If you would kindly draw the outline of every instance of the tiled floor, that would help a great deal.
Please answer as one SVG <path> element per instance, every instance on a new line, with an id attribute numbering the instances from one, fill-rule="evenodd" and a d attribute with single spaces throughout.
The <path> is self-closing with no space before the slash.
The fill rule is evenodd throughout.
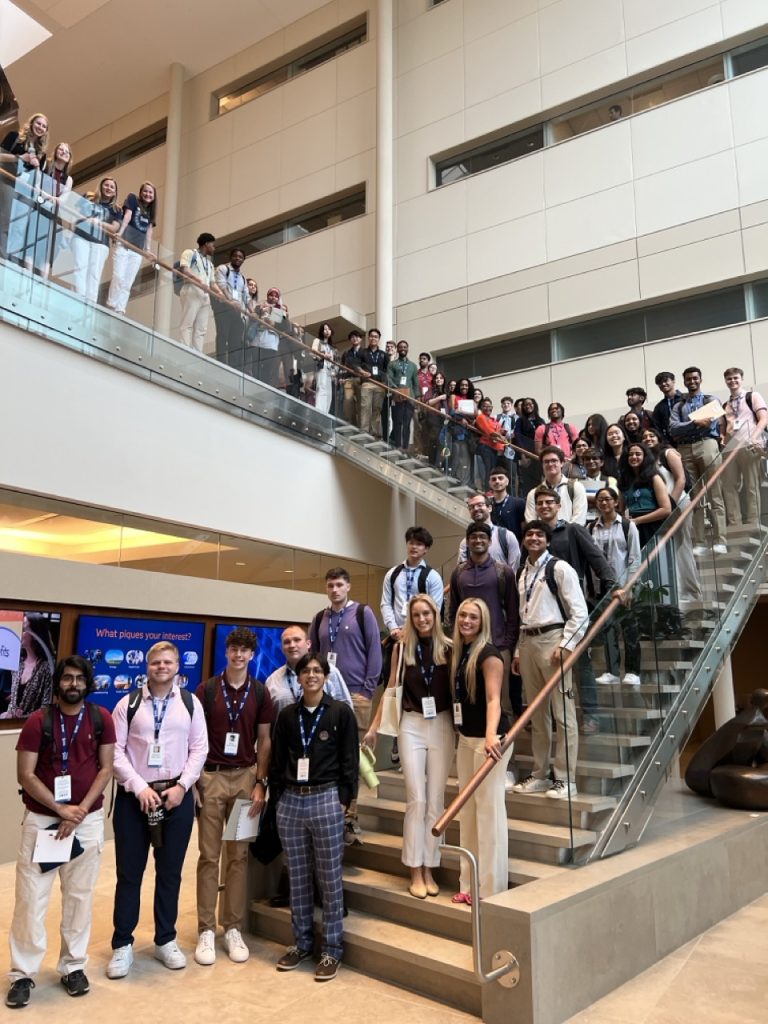
<path id="1" fill-rule="evenodd" d="M 477 1019 L 343 967 L 334 983 L 317 985 L 308 967 L 281 976 L 273 965 L 282 950 L 272 943 L 247 936 L 253 956 L 246 965 L 231 964 L 221 950 L 215 966 L 202 969 L 190 957 L 196 937 L 194 894 L 194 847 L 190 847 L 179 922 L 179 941 L 191 959 L 186 971 L 170 972 L 151 958 L 151 889 L 147 891 L 136 947 L 137 961 L 128 979 L 109 982 L 103 973 L 109 956 L 114 869 L 112 842 L 107 844 L 96 894 L 90 965 L 91 992 L 84 1001 L 67 998 L 55 974 L 59 904 L 54 897 L 49 914 L 50 950 L 23 1020 L 29 1023 L 56 1020 L 57 1024 L 80 1024 L 84 1013 L 97 1016 L 107 1024 L 134 1024 L 161 1018 L 164 1024 L 229 1024 L 309 1020 L 314 1024 L 422 1024 L 466 1024 Z M 570 1020 L 569 1024 L 688 1024 L 693 1021 L 709 1024 L 763 1024 L 766 1018 L 765 993 L 768 986 L 768 899 L 766 895 Z M 0 926 L 6 935 L 13 908 L 14 865 L 0 865 Z"/>

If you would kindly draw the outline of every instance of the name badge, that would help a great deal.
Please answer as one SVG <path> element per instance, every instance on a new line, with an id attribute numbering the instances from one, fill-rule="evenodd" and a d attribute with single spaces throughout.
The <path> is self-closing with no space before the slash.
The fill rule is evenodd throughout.
<path id="1" fill-rule="evenodd" d="M 372 374 L 372 376 L 377 377 L 379 374 L 379 370 L 378 366 L 373 365 L 371 370 Z"/>
<path id="2" fill-rule="evenodd" d="M 301 783 L 305 783 L 309 781 L 309 757 L 300 757 L 297 762 L 297 782 Z"/>
<path id="3" fill-rule="evenodd" d="M 235 732 L 227 732 L 225 738 L 224 751 L 225 755 L 230 755 L 232 756 L 237 755 L 239 743 L 239 734 Z"/>
<path id="4" fill-rule="evenodd" d="M 740 419 L 736 418 L 733 422 L 733 426 L 736 431 L 740 428 L 741 423 Z"/>
<path id="5" fill-rule="evenodd" d="M 335 668 L 337 663 L 337 654 L 334 652 L 329 652 L 327 655 L 327 659 L 328 663 L 331 668 Z"/>
<path id="6" fill-rule="evenodd" d="M 163 767 L 163 747 L 162 743 L 156 742 L 149 747 L 148 759 L 147 763 L 149 767 Z"/>
<path id="7" fill-rule="evenodd" d="M 71 790 L 71 775 L 59 775 L 54 778 L 54 798 L 56 802 L 66 803 L 70 802 L 72 797 Z"/>
<path id="8" fill-rule="evenodd" d="M 400 381 L 400 387 L 407 386 L 407 380 L 406 376 L 401 376 Z"/>
<path id="9" fill-rule="evenodd" d="M 453 721 L 456 726 L 463 726 L 463 719 L 462 706 L 460 702 L 454 702 L 453 707 Z"/>
<path id="10" fill-rule="evenodd" d="M 425 719 L 433 719 L 437 717 L 436 704 L 436 699 L 432 696 L 422 698 L 422 711 Z"/>

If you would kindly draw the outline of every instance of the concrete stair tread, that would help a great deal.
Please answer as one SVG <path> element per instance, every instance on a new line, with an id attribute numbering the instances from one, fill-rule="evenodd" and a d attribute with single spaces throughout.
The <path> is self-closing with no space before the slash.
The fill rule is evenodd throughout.
<path id="1" fill-rule="evenodd" d="M 641 720 L 657 720 L 662 717 L 662 713 L 658 708 L 636 707 L 610 706 L 601 705 L 592 710 L 591 714 L 596 716 L 619 717 Z"/>
<path id="2" fill-rule="evenodd" d="M 629 777 L 635 774 L 635 767 L 630 764 L 621 764 L 610 762 L 594 761 L 578 759 L 576 765 L 576 775 L 613 779 Z M 533 761 L 533 755 L 519 754 L 515 756 L 519 765 L 523 764 L 527 767 L 532 767 Z"/>
<path id="3" fill-rule="evenodd" d="M 651 737 L 639 735 L 630 735 L 607 733 L 598 733 L 586 736 L 582 735 L 579 740 L 580 746 L 613 746 L 619 748 L 625 748 L 648 747 L 651 742 Z M 589 713 L 593 715 L 600 715 L 602 711 L 598 710 Z"/>
<path id="4" fill-rule="evenodd" d="M 572 804 L 576 810 L 591 813 L 597 813 L 612 809 L 615 805 L 615 801 L 609 797 L 587 794 L 579 794 Z M 375 810 L 382 807 L 404 811 L 405 806 L 404 795 L 402 800 L 394 800 L 390 798 L 375 797 L 369 790 L 358 795 L 358 806 Z M 506 794 L 508 808 L 518 802 L 526 804 L 534 804 L 539 802 L 535 796 L 523 794 L 518 794 L 508 790 Z M 458 779 L 449 777 L 446 787 L 446 793 L 452 798 L 459 792 Z M 402 779 L 401 774 L 397 777 Z M 404 791 L 404 780 L 402 786 Z"/>

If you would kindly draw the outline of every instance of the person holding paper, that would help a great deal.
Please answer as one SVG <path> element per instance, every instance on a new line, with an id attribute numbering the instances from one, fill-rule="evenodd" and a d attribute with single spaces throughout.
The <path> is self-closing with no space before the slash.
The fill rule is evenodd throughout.
<path id="1" fill-rule="evenodd" d="M 216 908 L 219 886 L 222 836 L 237 800 L 250 799 L 249 815 L 255 819 L 264 808 L 271 743 L 270 734 L 274 717 L 272 699 L 264 684 L 250 675 L 249 666 L 258 645 L 256 634 L 250 629 L 238 626 L 226 637 L 226 670 L 199 686 L 196 694 L 204 708 L 208 733 L 208 757 L 198 784 L 202 805 L 198 821 L 199 858 L 197 868 L 197 902 L 199 939 L 195 952 L 196 963 L 206 966 L 215 963 Z M 226 859 L 223 890 L 219 903 L 219 918 L 224 930 L 224 946 L 232 962 L 241 963 L 249 959 L 249 950 L 241 935 L 246 916 L 248 841 L 230 842 Z"/>
<path id="2" fill-rule="evenodd" d="M 343 950 L 343 907 L 342 860 L 344 848 L 345 812 L 357 794 L 359 761 L 357 727 L 353 711 L 345 704 L 328 697 L 323 688 L 331 668 L 326 657 L 310 651 L 296 664 L 302 700 L 281 710 L 275 727 L 270 770 L 270 799 L 276 799 L 277 826 L 289 869 L 291 920 L 295 942 L 278 961 L 277 970 L 290 972 L 312 956 L 314 940 L 313 874 L 317 877 L 322 897 L 322 930 L 321 957 L 315 973 L 316 982 L 330 981 L 336 976 Z"/>
<path id="3" fill-rule="evenodd" d="M 85 701 L 95 687 L 92 666 L 84 658 L 73 656 L 62 659 L 55 668 L 53 679 L 54 704 L 33 712 L 24 724 L 17 745 L 17 776 L 26 809 L 16 870 L 16 900 L 9 938 L 11 955 L 10 986 L 5 1005 L 15 1009 L 27 1005 L 46 951 L 47 941 L 45 919 L 55 877 L 59 875 L 62 901 L 61 950 L 58 966 L 62 984 L 71 997 L 87 994 L 90 985 L 84 971 L 90 934 L 92 899 L 103 847 L 103 791 L 112 775 L 115 729 L 109 712 Z M 47 847 L 35 860 L 35 845 Z"/>

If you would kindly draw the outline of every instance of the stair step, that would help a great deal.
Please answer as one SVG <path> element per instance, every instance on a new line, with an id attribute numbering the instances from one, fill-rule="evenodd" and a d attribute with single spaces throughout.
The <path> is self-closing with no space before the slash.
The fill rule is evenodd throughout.
<path id="1" fill-rule="evenodd" d="M 431 482 L 433 478 L 437 479 L 442 477 L 442 473 L 434 467 L 430 466 L 425 466 L 412 470 L 413 475 L 427 482 Z"/>
<path id="2" fill-rule="evenodd" d="M 580 776 L 607 779 L 629 778 L 636 773 L 633 765 L 578 759 L 576 765 L 576 771 L 577 781 Z M 525 766 L 528 770 L 533 768 L 533 755 L 521 754 L 516 754 L 516 760 L 519 766 Z"/>
<path id="3" fill-rule="evenodd" d="M 610 706 L 600 705 L 591 712 L 595 716 L 601 716 L 619 718 L 626 718 L 644 721 L 652 721 L 662 719 L 662 713 L 658 708 L 638 707 Z"/>

